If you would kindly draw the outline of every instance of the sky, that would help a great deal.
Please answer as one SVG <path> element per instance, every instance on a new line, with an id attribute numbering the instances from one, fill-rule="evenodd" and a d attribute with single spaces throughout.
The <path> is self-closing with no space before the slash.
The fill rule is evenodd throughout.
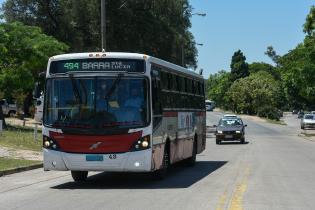
<path id="1" fill-rule="evenodd" d="M 202 43 L 204 46 L 197 46 L 198 52 L 198 69 L 202 68 L 204 77 L 207 78 L 212 74 L 222 70 L 230 71 L 231 58 L 234 52 L 240 49 L 246 57 L 248 63 L 257 62 L 266 62 L 272 64 L 272 62 L 264 53 L 268 46 L 273 46 L 277 53 L 280 55 L 286 54 L 289 50 L 294 49 L 298 44 L 302 42 L 305 36 L 303 32 L 303 25 L 311 6 L 315 5 L 315 1 L 307 0 L 188 0 L 193 8 L 193 13 L 206 13 L 205 17 L 193 15 L 191 20 L 192 26 L 190 30 L 194 35 L 196 43 Z"/>

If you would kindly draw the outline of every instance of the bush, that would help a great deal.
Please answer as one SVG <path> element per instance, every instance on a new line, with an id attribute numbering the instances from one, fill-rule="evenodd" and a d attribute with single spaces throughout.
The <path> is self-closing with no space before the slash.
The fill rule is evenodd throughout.
<path id="1" fill-rule="evenodd" d="M 259 117 L 264 117 L 272 120 L 276 120 L 279 121 L 280 119 L 280 117 L 278 109 L 271 106 L 264 106 L 259 108 L 257 113 Z"/>

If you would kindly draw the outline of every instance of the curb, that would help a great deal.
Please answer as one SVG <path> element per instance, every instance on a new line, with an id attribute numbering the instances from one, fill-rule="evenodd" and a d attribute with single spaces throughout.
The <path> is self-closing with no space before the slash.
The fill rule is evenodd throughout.
<path id="1" fill-rule="evenodd" d="M 301 133 L 299 134 L 298 135 L 298 136 L 306 140 L 310 141 L 315 142 L 315 138 L 314 140 L 312 137 L 305 136 L 305 135 Z"/>
<path id="2" fill-rule="evenodd" d="M 20 167 L 12 169 L 11 169 L 0 171 L 0 177 L 7 175 L 13 174 L 15 173 L 22 172 L 35 169 L 42 168 L 43 166 L 43 165 L 41 162 L 40 164 L 30 165 L 31 166 Z"/>

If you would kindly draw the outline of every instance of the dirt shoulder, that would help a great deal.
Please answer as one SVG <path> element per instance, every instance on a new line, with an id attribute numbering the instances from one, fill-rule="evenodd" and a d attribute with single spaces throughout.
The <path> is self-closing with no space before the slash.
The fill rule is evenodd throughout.
<path id="1" fill-rule="evenodd" d="M 42 161 L 43 159 L 43 157 L 42 152 L 39 152 L 28 150 L 17 149 L 8 147 L 0 146 L 0 157 L 5 157 L 17 159 L 21 159 L 38 161 Z"/>

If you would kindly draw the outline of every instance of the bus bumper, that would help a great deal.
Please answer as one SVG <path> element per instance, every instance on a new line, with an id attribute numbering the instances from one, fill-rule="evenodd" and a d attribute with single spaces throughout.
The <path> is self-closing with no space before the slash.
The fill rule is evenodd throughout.
<path id="1" fill-rule="evenodd" d="M 151 166 L 152 150 L 150 149 L 140 151 L 123 153 L 103 154 L 83 154 L 67 153 L 53 150 L 43 149 L 44 160 L 43 162 L 45 171 L 51 170 L 64 171 L 68 170 L 81 171 L 97 171 L 120 172 L 146 172 L 151 171 Z"/>

